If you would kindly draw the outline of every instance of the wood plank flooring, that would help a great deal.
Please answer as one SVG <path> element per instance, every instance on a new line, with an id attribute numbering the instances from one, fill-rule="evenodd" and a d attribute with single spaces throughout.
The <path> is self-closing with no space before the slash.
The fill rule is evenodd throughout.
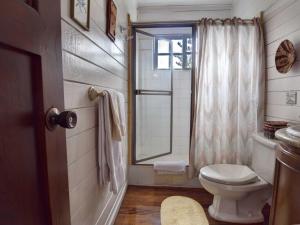
<path id="1" fill-rule="evenodd" d="M 159 187 L 147 187 L 129 186 L 126 193 L 118 215 L 115 222 L 115 225 L 160 225 L 160 206 L 162 201 L 166 198 L 170 196 L 177 195 L 189 197 L 194 199 L 200 203 L 204 208 L 206 212 L 206 215 L 208 215 L 207 210 L 214 197 L 203 189 L 179 188 Z M 208 217 L 209 223 L 211 225 L 231 225 L 230 223 L 226 223 L 217 221 Z M 258 225 L 263 225 L 261 224 L 255 224 Z"/>

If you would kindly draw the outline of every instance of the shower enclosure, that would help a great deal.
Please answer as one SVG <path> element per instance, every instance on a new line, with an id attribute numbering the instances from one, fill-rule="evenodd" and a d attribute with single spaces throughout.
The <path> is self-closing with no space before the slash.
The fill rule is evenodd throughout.
<path id="1" fill-rule="evenodd" d="M 190 131 L 191 107 L 191 91 L 193 60 L 193 27 L 133 27 L 133 33 L 134 37 L 133 44 L 133 69 L 134 73 L 132 86 L 134 95 L 133 99 L 134 111 L 134 138 L 133 143 L 134 149 L 133 160 L 134 164 L 152 164 L 156 160 L 184 160 L 188 165 L 189 159 Z"/>

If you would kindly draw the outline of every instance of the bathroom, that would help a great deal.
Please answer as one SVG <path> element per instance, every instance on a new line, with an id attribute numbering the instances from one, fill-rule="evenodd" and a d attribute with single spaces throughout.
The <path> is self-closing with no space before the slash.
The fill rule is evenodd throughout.
<path id="1" fill-rule="evenodd" d="M 212 225 L 248 224 L 261 225 L 285 225 L 300 224 L 300 198 L 298 190 L 300 183 L 300 116 L 299 112 L 300 72 L 300 0 L 294 0 L 41 0 L 10 0 L 2 3 L 0 17 L 0 93 L 1 110 L 0 161 L 0 225 Z"/>

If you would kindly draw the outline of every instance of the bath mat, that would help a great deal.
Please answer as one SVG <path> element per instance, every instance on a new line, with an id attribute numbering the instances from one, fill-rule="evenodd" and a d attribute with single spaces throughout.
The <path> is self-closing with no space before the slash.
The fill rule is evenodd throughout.
<path id="1" fill-rule="evenodd" d="M 161 225 L 209 225 L 206 215 L 201 205 L 196 201 L 190 198 L 181 196 L 174 196 L 166 198 L 162 203 L 161 206 Z"/>

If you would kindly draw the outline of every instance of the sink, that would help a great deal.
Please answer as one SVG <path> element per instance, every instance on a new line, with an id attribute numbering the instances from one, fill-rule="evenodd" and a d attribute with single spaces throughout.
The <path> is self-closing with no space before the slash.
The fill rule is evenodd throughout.
<path id="1" fill-rule="evenodd" d="M 298 126 L 292 126 L 287 128 L 286 132 L 291 135 L 297 137 L 299 137 L 300 139 L 300 125 L 296 125 Z"/>
<path id="2" fill-rule="evenodd" d="M 298 149 L 299 152 L 300 148 L 300 125 L 297 125 L 286 128 L 280 129 L 275 132 L 275 137 L 279 140 L 289 145 Z"/>

